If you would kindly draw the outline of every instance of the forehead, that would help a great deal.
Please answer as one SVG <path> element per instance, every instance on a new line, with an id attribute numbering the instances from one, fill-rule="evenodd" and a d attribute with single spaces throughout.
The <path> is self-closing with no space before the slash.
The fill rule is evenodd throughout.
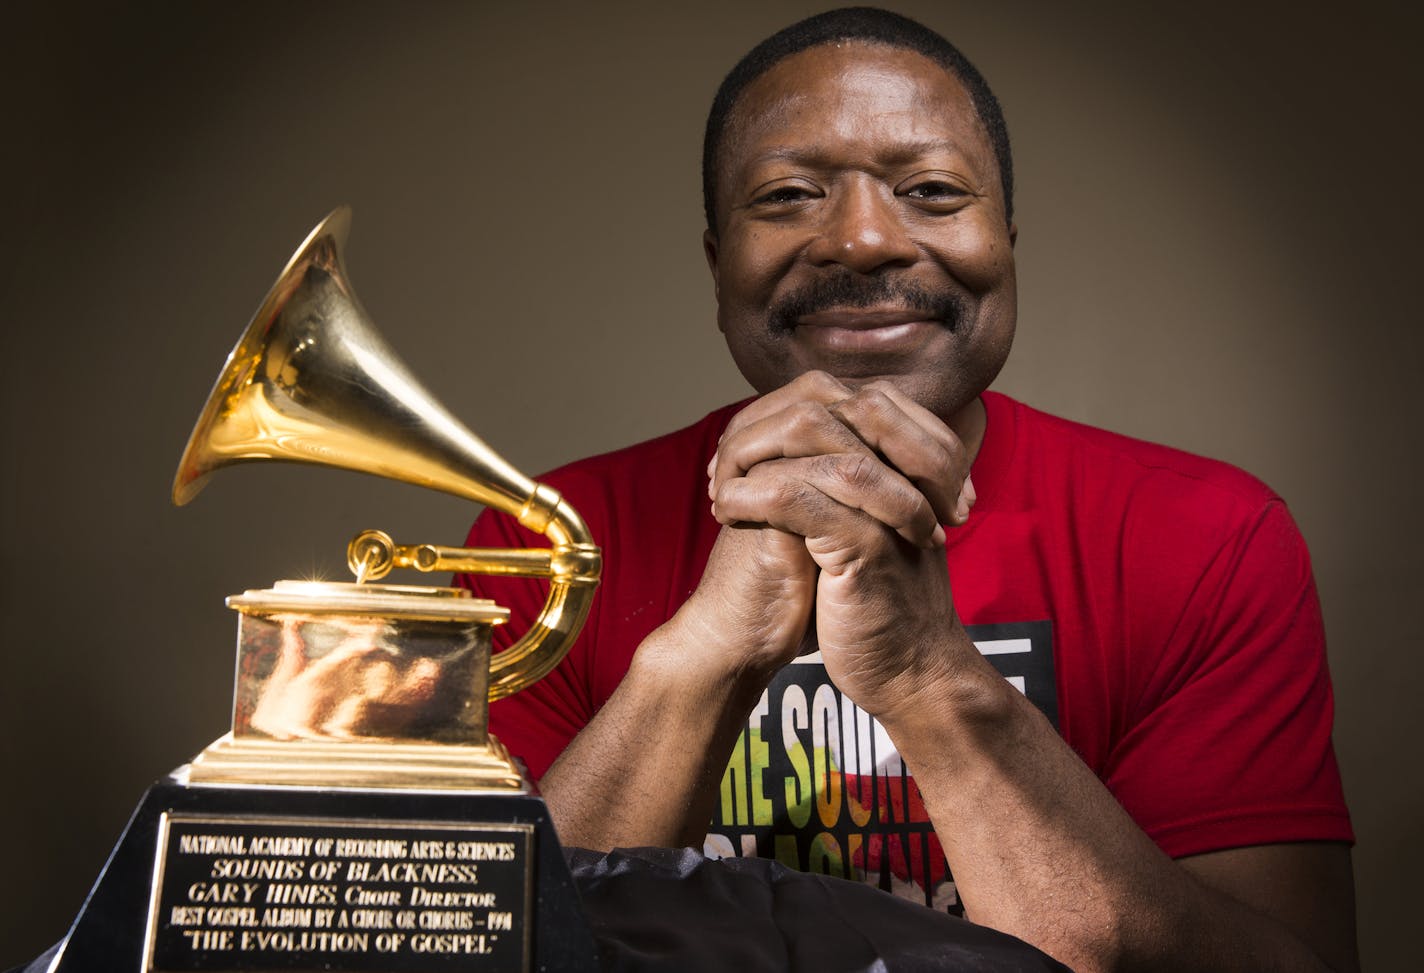
<path id="1" fill-rule="evenodd" d="M 993 162 L 988 136 L 965 87 L 951 71 L 917 52 L 863 41 L 847 41 L 813 47 L 783 59 L 745 88 L 728 119 L 718 166 L 721 176 L 730 176 L 761 155 L 826 143 L 901 141 L 909 145 L 932 144 L 958 151 L 978 162 Z"/>

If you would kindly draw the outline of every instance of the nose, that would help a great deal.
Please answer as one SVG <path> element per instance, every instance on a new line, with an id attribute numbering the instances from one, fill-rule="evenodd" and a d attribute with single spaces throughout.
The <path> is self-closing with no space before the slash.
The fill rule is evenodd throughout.
<path id="1" fill-rule="evenodd" d="M 807 258 L 817 265 L 839 264 L 860 273 L 871 273 L 885 266 L 907 266 L 917 259 L 918 249 L 899 213 L 895 196 L 876 180 L 865 178 L 849 179 L 834 195 L 830 205 L 824 208 L 824 217 L 816 236 L 807 250 Z"/>

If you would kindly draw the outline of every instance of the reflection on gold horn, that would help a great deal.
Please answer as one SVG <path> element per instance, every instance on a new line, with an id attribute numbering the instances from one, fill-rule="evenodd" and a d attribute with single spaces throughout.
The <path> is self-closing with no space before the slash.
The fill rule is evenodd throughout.
<path id="1" fill-rule="evenodd" d="M 348 561 L 360 580 L 380 579 L 394 567 L 548 577 L 551 584 L 545 608 L 531 630 L 491 662 L 489 699 L 510 695 L 543 676 L 564 656 L 586 617 L 601 570 L 601 556 L 580 516 L 555 491 L 522 475 L 436 402 L 380 337 L 353 292 L 341 259 L 351 213 L 343 206 L 320 223 L 290 260 L 230 356 L 193 431 L 176 474 L 172 497 L 180 506 L 196 496 L 212 472 L 235 463 L 260 460 L 294 461 L 368 473 L 449 493 L 507 512 L 552 542 L 549 550 L 460 549 L 430 545 L 398 545 L 380 531 L 363 531 L 348 548 Z"/>

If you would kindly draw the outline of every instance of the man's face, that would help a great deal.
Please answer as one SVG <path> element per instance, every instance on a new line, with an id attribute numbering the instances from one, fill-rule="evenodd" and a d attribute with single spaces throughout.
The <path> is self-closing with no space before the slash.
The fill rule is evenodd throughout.
<path id="1" fill-rule="evenodd" d="M 992 148 L 963 86 L 948 71 L 917 53 L 852 41 L 813 48 L 785 59 L 743 91 L 722 138 L 716 190 L 717 229 L 704 242 L 717 291 L 719 324 L 739 369 L 759 393 L 769 392 L 808 370 L 821 369 L 853 385 L 884 377 L 947 421 L 975 398 L 999 372 L 1011 345 L 1016 312 L 1013 231 L 1007 224 L 999 172 Z"/>

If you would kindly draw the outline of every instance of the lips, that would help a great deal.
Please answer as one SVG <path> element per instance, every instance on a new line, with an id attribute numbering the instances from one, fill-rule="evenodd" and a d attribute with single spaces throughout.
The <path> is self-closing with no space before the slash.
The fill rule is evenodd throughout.
<path id="1" fill-rule="evenodd" d="M 843 269 L 839 271 L 816 276 L 775 300 L 768 309 L 768 323 L 774 335 L 819 329 L 868 334 L 879 330 L 928 323 L 941 330 L 956 331 L 965 313 L 965 300 L 949 286 L 929 287 L 920 282 L 898 275 L 859 275 Z"/>
<path id="2" fill-rule="evenodd" d="M 869 308 L 831 308 L 800 315 L 796 321 L 797 326 L 855 331 L 866 331 L 887 328 L 893 328 L 917 323 L 934 324 L 940 323 L 932 313 L 919 309 Z"/>
<path id="3" fill-rule="evenodd" d="M 878 308 L 864 309 L 835 308 L 802 315 L 796 321 L 794 332 L 796 340 L 834 353 L 875 354 L 895 354 L 913 351 L 933 336 L 945 332 L 944 322 L 928 315 L 923 310 Z"/>

